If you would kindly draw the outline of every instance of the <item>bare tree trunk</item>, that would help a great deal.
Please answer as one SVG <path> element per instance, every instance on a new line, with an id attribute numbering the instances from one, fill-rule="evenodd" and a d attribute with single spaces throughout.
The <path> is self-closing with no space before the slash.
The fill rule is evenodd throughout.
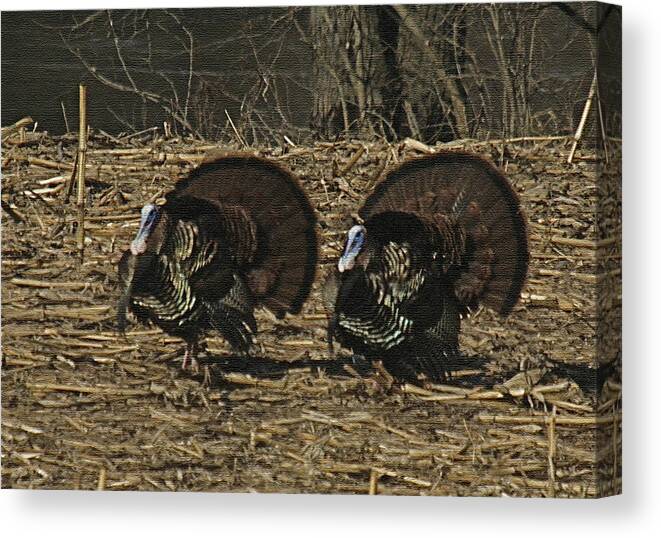
<path id="1" fill-rule="evenodd" d="M 383 115 L 388 122 L 394 136 L 403 136 L 405 127 L 405 117 L 408 113 L 405 108 L 405 101 L 403 97 L 403 77 L 398 53 L 401 31 L 399 18 L 395 16 L 390 6 L 377 6 L 377 10 L 380 38 L 383 49 L 384 68 L 383 103 Z"/>
<path id="2" fill-rule="evenodd" d="M 311 42 L 314 48 L 313 79 L 314 104 L 312 114 L 312 126 L 327 138 L 343 131 L 352 131 L 360 133 L 370 132 L 377 121 L 369 115 L 383 107 L 382 85 L 385 69 L 379 36 L 379 23 L 376 10 L 361 6 L 311 7 Z"/>
<path id="3" fill-rule="evenodd" d="M 326 137 L 332 137 L 343 131 L 361 134 L 383 134 L 389 138 L 428 133 L 428 124 L 448 126 L 449 138 L 465 138 L 470 136 L 465 89 L 460 81 L 465 54 L 466 31 L 461 9 L 431 6 L 424 13 L 402 6 L 339 6 L 311 8 L 310 24 L 311 30 L 310 41 L 314 54 L 312 127 Z M 420 66 L 431 75 L 442 96 L 433 94 L 434 88 L 420 86 Z M 427 15 L 432 16 L 441 35 L 435 35 L 435 31 L 425 26 Z"/>
<path id="4" fill-rule="evenodd" d="M 465 138 L 469 136 L 469 130 L 465 100 L 465 96 L 455 77 L 450 76 L 445 67 L 448 62 L 430 44 L 433 36 L 427 35 L 423 28 L 422 23 L 413 11 L 409 10 L 409 6 L 395 5 L 393 8 L 401 20 L 401 25 L 410 33 L 418 48 L 425 55 L 432 64 L 442 85 L 449 97 L 451 105 L 451 112 L 454 118 L 456 134 L 458 138 Z"/>

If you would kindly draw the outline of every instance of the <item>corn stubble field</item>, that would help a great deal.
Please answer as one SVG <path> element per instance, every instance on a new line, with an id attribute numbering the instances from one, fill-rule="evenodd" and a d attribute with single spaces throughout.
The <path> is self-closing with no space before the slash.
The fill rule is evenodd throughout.
<path id="1" fill-rule="evenodd" d="M 617 344 L 606 340 L 619 322 L 619 240 L 596 235 L 595 214 L 617 210 L 618 192 L 606 192 L 616 206 L 598 208 L 594 150 L 579 149 L 572 165 L 566 163 L 569 141 L 563 137 L 508 142 L 465 142 L 442 146 L 472 151 L 500 163 L 519 194 L 530 222 L 531 266 L 521 301 L 507 321 L 484 309 L 464 321 L 460 345 L 468 358 L 445 385 L 399 385 L 380 368 L 340 351 L 332 360 L 328 354 L 320 284 L 338 256 L 351 217 L 387 167 L 431 149 L 412 140 L 396 143 L 351 141 L 275 150 L 260 148 L 258 154 L 277 160 L 297 174 L 320 215 L 321 265 L 312 295 L 301 315 L 278 321 L 266 311 L 258 311 L 259 348 L 252 359 L 234 356 L 223 340 L 212 334 L 202 359 L 210 367 L 211 383 L 206 387 L 201 376 L 179 370 L 184 344 L 154 328 L 132 324 L 125 338 L 116 333 L 114 319 L 118 288 L 115 264 L 137 230 L 140 206 L 163 195 L 215 146 L 190 140 L 164 140 L 151 132 L 120 138 L 95 135 L 90 138 L 86 175 L 89 189 L 84 260 L 81 266 L 75 239 L 75 194 L 64 204 L 76 148 L 75 135 L 54 139 L 38 133 L 6 139 L 3 146 L 2 349 L 2 487 L 15 488 L 459 495 L 592 497 L 621 489 L 621 387 L 618 369 L 604 368 L 605 384 L 596 383 L 597 334 L 605 338 L 599 349 L 600 361 L 609 362 Z"/>

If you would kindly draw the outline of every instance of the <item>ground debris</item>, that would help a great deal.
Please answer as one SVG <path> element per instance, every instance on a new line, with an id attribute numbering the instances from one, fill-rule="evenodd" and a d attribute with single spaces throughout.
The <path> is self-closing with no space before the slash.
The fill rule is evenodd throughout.
<path id="1" fill-rule="evenodd" d="M 618 242 L 595 236 L 596 190 L 585 159 L 566 165 L 567 141 L 556 137 L 541 144 L 523 140 L 509 144 L 510 161 L 501 164 L 519 194 L 530 222 L 532 262 L 522 300 L 507 321 L 482 308 L 463 321 L 462 350 L 480 364 L 455 371 L 448 384 L 424 386 L 385 384 L 379 367 L 354 361 L 345 353 L 331 360 L 323 337 L 326 323 L 318 282 L 301 315 L 282 321 L 258 311 L 262 356 L 249 359 L 233 356 L 224 341 L 213 334 L 206 342 L 212 386 L 178 368 L 184 344 L 153 328 L 131 325 L 124 337 L 115 330 L 113 309 L 119 295 L 115 265 L 137 229 L 141 204 L 159 199 L 209 152 L 235 149 L 193 140 L 128 139 L 124 148 L 91 133 L 86 174 L 90 178 L 84 264 L 79 263 L 75 241 L 76 209 L 61 202 L 74 165 L 60 156 L 75 154 L 75 138 L 40 136 L 36 144 L 3 147 L 3 209 L 11 218 L 4 218 L 2 264 L 2 424 L 2 487 L 68 489 L 292 492 L 429 495 L 592 496 L 620 488 L 620 387 L 616 374 L 592 392 L 571 374 L 581 368 L 592 377 L 597 330 L 597 283 L 619 284 L 617 268 L 598 273 L 595 249 L 611 249 L 614 260 L 619 256 Z M 298 176 L 320 215 L 322 279 L 337 258 L 353 212 L 382 175 L 386 164 L 437 150 L 408 139 L 402 143 L 366 142 L 321 143 L 283 153 L 263 147 L 255 153 L 278 160 Z M 487 156 L 500 153 L 499 143 L 469 141 L 451 146 Z"/>

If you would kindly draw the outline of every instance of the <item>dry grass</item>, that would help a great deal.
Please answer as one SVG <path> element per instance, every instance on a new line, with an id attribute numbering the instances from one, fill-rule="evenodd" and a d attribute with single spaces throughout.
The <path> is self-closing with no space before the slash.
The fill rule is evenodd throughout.
<path id="1" fill-rule="evenodd" d="M 318 281 L 338 254 L 351 215 L 387 167 L 428 148 L 411 141 L 396 145 L 355 141 L 291 148 L 287 154 L 265 149 L 259 153 L 282 162 L 300 176 L 319 212 L 323 266 L 312 296 L 301 315 L 280 322 L 264 311 L 259 313 L 261 356 L 251 359 L 235 358 L 220 337 L 207 339 L 212 386 L 178 368 L 184 345 L 154 328 L 132 326 L 125 340 L 114 331 L 114 304 L 118 296 L 115 263 L 137 229 L 140 206 L 164 193 L 213 147 L 194 141 L 162 140 L 149 131 L 140 137 L 90 137 L 86 172 L 89 190 L 84 264 L 79 263 L 75 240 L 76 206 L 63 204 L 77 143 L 74 136 L 55 140 L 39 134 L 6 138 L 3 150 L 3 256 L 2 481 L 4 488 L 296 492 L 430 495 L 593 496 L 620 491 L 620 386 L 615 375 L 595 394 L 598 281 L 613 287 L 615 310 L 619 309 L 619 241 L 601 238 L 599 247 L 614 264 L 597 278 L 595 216 L 597 209 L 594 154 L 579 150 L 572 165 L 565 164 L 568 148 L 564 138 L 510 142 L 504 164 L 529 216 L 532 253 L 531 268 L 521 303 L 506 321 L 483 309 L 464 323 L 461 346 L 472 361 L 446 385 L 427 387 L 392 385 L 382 369 L 344 356 L 328 359 L 325 341 L 325 321 L 318 290 Z M 498 143 L 465 143 L 460 146 L 496 160 L 502 155 Z"/>

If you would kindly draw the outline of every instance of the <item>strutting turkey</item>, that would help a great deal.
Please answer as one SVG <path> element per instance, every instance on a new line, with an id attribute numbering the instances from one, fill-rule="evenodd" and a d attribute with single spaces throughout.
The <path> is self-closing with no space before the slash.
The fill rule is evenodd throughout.
<path id="1" fill-rule="evenodd" d="M 422 373 L 428 380 L 445 379 L 447 363 L 459 358 L 458 339 L 461 318 L 482 303 L 506 317 L 516 305 L 526 277 L 529 256 L 526 225 L 517 196 L 504 176 L 491 163 L 469 153 L 445 151 L 406 162 L 388 174 L 367 199 L 358 215 L 362 221 L 349 230 L 342 256 L 325 286 L 325 301 L 329 316 L 328 339 L 332 351 L 334 337 L 345 347 L 372 360 L 381 359 L 385 367 L 398 378 L 418 379 Z"/>
<path id="2" fill-rule="evenodd" d="M 257 327 L 253 312 L 256 306 L 265 306 L 281 319 L 287 313 L 298 313 L 309 294 L 316 270 L 318 251 L 315 214 L 305 194 L 291 174 L 273 162 L 249 155 L 231 154 L 203 164 L 177 183 L 161 207 L 151 204 L 143 206 L 139 232 L 119 262 L 119 270 L 123 291 L 118 304 L 118 327 L 125 331 L 127 309 L 131 310 L 140 322 L 152 322 L 169 334 L 183 339 L 187 345 L 182 368 L 190 364 L 197 368 L 196 356 L 199 340 L 207 330 L 215 329 L 239 352 L 248 353 Z"/>

